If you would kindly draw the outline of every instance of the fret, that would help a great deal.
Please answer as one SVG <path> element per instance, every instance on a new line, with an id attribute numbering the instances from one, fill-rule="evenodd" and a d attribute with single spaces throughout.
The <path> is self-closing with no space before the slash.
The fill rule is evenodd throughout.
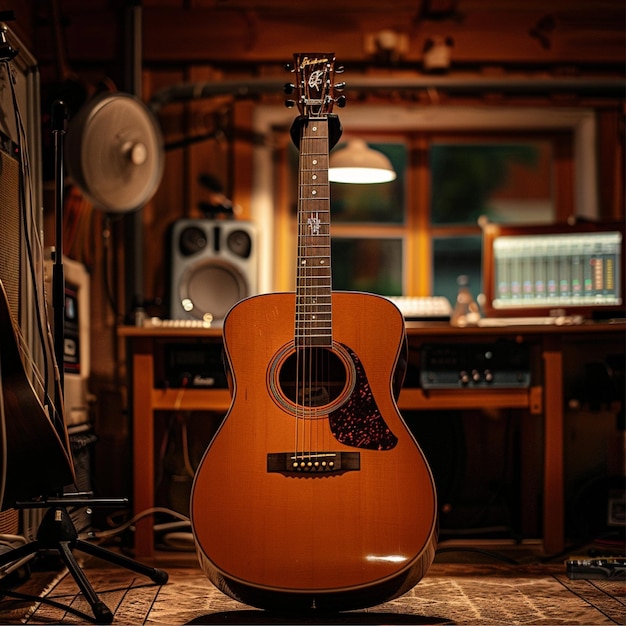
<path id="1" fill-rule="evenodd" d="M 298 315 L 296 322 L 297 327 L 323 327 L 330 328 L 332 321 L 331 312 L 323 316 L 319 315 L 314 317 L 310 315 L 306 315 L 302 313 Z"/>
<path id="2" fill-rule="evenodd" d="M 326 327 L 313 328 L 309 327 L 296 327 L 296 337 L 304 338 L 305 337 L 315 337 L 322 338 L 329 333 L 333 332 L 330 324 L 327 324 Z"/>
<path id="3" fill-rule="evenodd" d="M 304 279 L 308 277 L 322 277 L 326 275 L 330 276 L 329 267 L 324 265 L 316 265 L 311 263 L 306 265 L 300 265 L 297 270 L 297 276 Z"/>
<path id="4" fill-rule="evenodd" d="M 314 276 L 299 276 L 299 278 L 307 282 L 299 292 L 303 297 L 305 297 L 310 294 L 316 295 L 331 287 L 331 278 L 329 274 L 324 275 L 320 275 Z"/>
<path id="5" fill-rule="evenodd" d="M 303 297 L 309 297 L 312 295 L 316 295 L 330 288 L 331 284 L 330 275 L 323 276 L 319 276 L 311 277 L 299 277 L 304 280 L 308 280 L 308 283 L 301 288 L 298 293 Z"/>
<path id="6" fill-rule="evenodd" d="M 298 313 L 301 311 L 311 311 L 311 303 L 303 302 L 296 304 L 296 312 Z M 327 302 L 315 302 L 316 310 L 323 315 L 324 313 L 324 307 L 330 308 L 330 300 Z"/>
<path id="7" fill-rule="evenodd" d="M 321 308 L 325 306 L 330 307 L 331 303 L 330 298 L 326 302 L 322 302 L 316 301 L 315 303 L 318 308 Z M 309 303 L 301 302 L 300 302 L 296 304 L 296 308 L 297 310 L 301 308 L 307 308 L 311 305 Z M 325 296 L 321 296 L 319 297 L 315 296 L 316 299 L 325 298 Z"/>
<path id="8" fill-rule="evenodd" d="M 333 312 L 330 308 L 330 302 L 321 306 L 317 306 L 315 310 L 316 314 L 321 315 L 329 315 Z M 303 315 L 307 314 L 310 315 L 312 310 L 310 306 L 302 304 L 297 306 L 296 311 L 296 315 Z"/>
<path id="9" fill-rule="evenodd" d="M 320 276 L 329 273 L 329 268 L 327 264 L 319 263 L 320 264 L 308 263 L 305 265 L 301 264 L 298 268 L 298 276 L 306 277 L 309 276 Z"/>
<path id="10" fill-rule="evenodd" d="M 315 313 L 324 314 L 332 312 L 330 303 L 319 305 L 308 303 L 298 305 L 296 310 L 298 315 L 304 312 L 308 314 Z"/>
<path id="11" fill-rule="evenodd" d="M 332 320 L 331 314 L 330 312 L 324 315 L 299 314 L 297 318 L 297 324 L 299 327 L 318 328 L 316 329 L 326 328 L 330 329 Z"/>
<path id="12" fill-rule="evenodd" d="M 300 183 L 303 184 L 309 183 L 313 184 L 326 185 L 328 182 L 328 175 L 327 171 L 318 167 L 316 168 L 312 168 L 301 172 L 300 179 Z"/>
<path id="13" fill-rule="evenodd" d="M 313 252 L 309 253 L 305 250 L 305 254 L 301 254 L 299 257 L 299 265 L 302 265 L 303 267 L 317 264 L 323 266 L 329 267 L 330 255 L 326 254 L 316 254 Z"/>
<path id="14" fill-rule="evenodd" d="M 329 195 L 317 197 L 308 197 L 301 200 L 299 204 L 299 208 L 304 211 L 316 212 L 323 213 L 325 205 L 329 202 Z"/>
<path id="15" fill-rule="evenodd" d="M 310 118 L 303 124 L 299 160 L 298 235 L 298 253 L 296 273 L 296 347 L 303 347 L 307 345 L 332 346 L 332 322 L 330 234 L 330 188 L 328 178 L 329 146 L 328 141 L 328 120 L 324 118 Z"/>

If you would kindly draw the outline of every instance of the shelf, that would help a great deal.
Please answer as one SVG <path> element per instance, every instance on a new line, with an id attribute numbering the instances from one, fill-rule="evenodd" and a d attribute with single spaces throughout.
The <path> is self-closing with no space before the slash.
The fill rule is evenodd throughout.
<path id="1" fill-rule="evenodd" d="M 419 388 L 405 388 L 401 390 L 398 405 L 401 410 L 419 410 L 493 408 L 528 408 L 533 413 L 541 413 L 542 407 L 541 397 L 543 392 L 540 387 L 517 389 L 470 389 L 426 390 Z M 216 412 L 226 412 L 230 406 L 231 398 L 228 389 L 152 389 L 152 406 L 154 410 L 208 410 Z"/>
<path id="2" fill-rule="evenodd" d="M 625 324 L 583 324 L 579 326 L 559 327 L 454 328 L 446 323 L 413 323 L 406 324 L 410 350 L 416 355 L 425 342 L 446 344 L 495 342 L 503 339 L 530 344 L 535 354 L 531 362 L 532 378 L 540 385 L 527 388 L 461 388 L 428 390 L 412 387 L 402 388 L 397 405 L 403 411 L 486 409 L 520 409 L 543 417 L 543 539 L 546 553 L 558 553 L 564 548 L 563 439 L 563 348 L 575 335 L 590 342 L 601 339 L 623 348 Z M 221 341 L 221 329 L 138 328 L 126 327 L 119 330 L 119 335 L 129 340 L 132 361 L 134 513 L 154 507 L 155 488 L 154 469 L 156 464 L 154 412 L 171 410 L 206 411 L 225 414 L 230 407 L 231 399 L 229 389 L 184 388 L 159 388 L 154 386 L 162 372 L 163 344 L 180 340 L 188 342 L 200 340 Z M 154 535 L 151 518 L 137 521 L 135 537 L 135 551 L 138 556 L 152 556 L 154 551 Z"/>
<path id="3" fill-rule="evenodd" d="M 530 388 L 512 389 L 499 389 L 495 388 L 483 389 L 450 389 L 424 390 L 420 388 L 402 388 L 398 402 L 400 410 L 455 409 L 500 408 L 528 408 L 533 413 L 541 413 L 542 409 L 541 397 L 543 392 L 539 386 Z"/>
<path id="4" fill-rule="evenodd" d="M 229 389 L 217 389 L 179 388 L 177 389 L 153 389 L 151 402 L 153 410 L 205 410 L 215 412 L 226 412 L 230 406 L 231 400 Z"/>

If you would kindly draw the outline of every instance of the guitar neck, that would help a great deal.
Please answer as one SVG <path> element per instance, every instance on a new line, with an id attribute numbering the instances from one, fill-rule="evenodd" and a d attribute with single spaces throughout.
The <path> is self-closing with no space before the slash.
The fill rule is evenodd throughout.
<path id="1" fill-rule="evenodd" d="M 302 123 L 299 163 L 298 228 L 298 246 L 296 280 L 296 308 L 295 339 L 297 348 L 312 346 L 332 346 L 332 313 L 331 298 L 332 278 L 330 244 L 330 187 L 328 177 L 329 145 L 329 129 L 328 118 L 305 118 Z"/>

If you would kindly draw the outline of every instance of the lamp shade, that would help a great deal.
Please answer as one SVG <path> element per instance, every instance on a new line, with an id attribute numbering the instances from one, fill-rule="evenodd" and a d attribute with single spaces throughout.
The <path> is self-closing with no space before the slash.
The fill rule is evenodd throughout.
<path id="1" fill-rule="evenodd" d="M 351 139 L 346 147 L 331 153 L 329 164 L 329 178 L 331 182 L 367 184 L 389 182 L 396 178 L 396 174 L 390 161 L 382 152 L 372 149 L 362 139 Z"/>

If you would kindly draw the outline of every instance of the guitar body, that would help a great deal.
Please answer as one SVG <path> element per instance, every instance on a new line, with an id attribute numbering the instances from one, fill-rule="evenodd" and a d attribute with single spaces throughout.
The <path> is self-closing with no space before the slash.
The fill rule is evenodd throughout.
<path id="1" fill-rule="evenodd" d="M 24 367 L 4 287 L 0 281 L 0 379 L 2 387 L 3 415 L 6 439 L 5 444 L 0 450 L 0 462 L 6 467 L 4 496 L 1 504 L 3 509 L 11 507 L 17 501 L 55 493 L 74 481 L 73 465 L 67 450 L 36 393 Z M 1 458 L 6 449 L 6 459 Z"/>
<path id="2" fill-rule="evenodd" d="M 403 318 L 397 308 L 383 297 L 362 293 L 332 292 L 333 346 L 317 348 L 312 357 L 316 373 L 324 369 L 326 383 L 297 391 L 293 383 L 301 366 L 294 341 L 295 294 L 286 293 L 255 296 L 239 302 L 227 315 L 223 331 L 233 402 L 197 470 L 191 497 L 191 515 L 200 563 L 215 586 L 242 602 L 265 609 L 338 611 L 375 605 L 407 592 L 424 576 L 434 557 L 436 538 L 436 496 L 431 472 L 421 451 L 399 413 L 394 396 L 403 377 L 406 344 Z"/>

